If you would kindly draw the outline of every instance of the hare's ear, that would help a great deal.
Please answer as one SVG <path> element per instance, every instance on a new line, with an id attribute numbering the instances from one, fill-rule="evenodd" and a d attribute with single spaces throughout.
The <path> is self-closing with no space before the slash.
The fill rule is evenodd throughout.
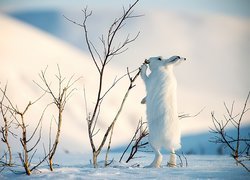
<path id="1" fill-rule="evenodd" d="M 146 97 L 145 97 L 141 100 L 141 104 L 146 104 Z"/>

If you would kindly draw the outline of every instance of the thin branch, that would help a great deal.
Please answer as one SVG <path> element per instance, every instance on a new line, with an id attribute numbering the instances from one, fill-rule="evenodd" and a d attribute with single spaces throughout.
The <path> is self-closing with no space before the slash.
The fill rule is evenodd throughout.
<path id="1" fill-rule="evenodd" d="M 103 64 L 102 59 L 99 53 L 93 43 L 90 41 L 90 43 L 92 47 L 97 55 L 99 59 L 99 60 L 103 66 Z"/>
<path id="2" fill-rule="evenodd" d="M 27 141 L 28 143 L 32 138 L 33 140 L 34 135 L 35 135 L 37 130 L 41 123 L 46 110 L 47 110 L 47 108 L 53 103 L 51 103 L 47 105 L 44 109 L 41 116 L 39 121 L 38 122 L 36 127 L 30 137 Z"/>
<path id="3" fill-rule="evenodd" d="M 114 81 L 113 82 L 113 83 L 106 91 L 100 98 L 101 100 L 108 94 L 110 90 L 112 90 L 113 87 L 121 80 L 125 77 L 130 75 L 130 74 L 135 72 L 140 69 L 138 69 L 138 68 L 134 70 L 133 70 L 130 72 L 128 72 L 117 79 L 116 77 Z"/>
<path id="4" fill-rule="evenodd" d="M 184 114 L 181 114 L 178 116 L 180 120 L 181 119 L 193 117 L 197 117 L 206 107 L 203 107 L 199 112 L 193 115 L 182 113 Z"/>
<path id="5" fill-rule="evenodd" d="M 92 50 L 90 41 L 88 36 L 88 32 L 86 24 L 87 19 L 92 15 L 92 11 L 91 10 L 88 14 L 87 7 L 83 10 L 84 16 L 84 20 L 83 25 L 82 27 L 84 28 L 85 36 L 85 40 L 87 44 L 87 46 L 93 61 L 99 73 L 101 73 L 101 70 L 97 62 Z"/>

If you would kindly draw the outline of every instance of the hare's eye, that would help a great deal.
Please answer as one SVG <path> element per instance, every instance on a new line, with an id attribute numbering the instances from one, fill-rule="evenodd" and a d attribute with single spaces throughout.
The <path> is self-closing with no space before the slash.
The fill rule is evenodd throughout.
<path id="1" fill-rule="evenodd" d="M 159 58 L 157 59 L 161 61 L 163 59 L 161 57 L 157 57 Z"/>

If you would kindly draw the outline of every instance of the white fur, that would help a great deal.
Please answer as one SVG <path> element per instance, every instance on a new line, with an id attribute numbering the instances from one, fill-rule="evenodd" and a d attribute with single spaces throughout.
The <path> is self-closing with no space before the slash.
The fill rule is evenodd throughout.
<path id="1" fill-rule="evenodd" d="M 177 84 L 175 76 L 173 72 L 173 66 L 182 60 L 186 60 L 178 56 L 174 56 L 168 59 L 161 59 L 161 57 L 152 57 L 148 60 L 144 61 L 149 65 L 147 66 L 144 62 L 141 68 L 141 76 L 144 81 L 146 87 L 147 97 L 146 95 L 146 111 L 148 123 L 149 133 L 149 142 L 155 152 L 155 158 L 149 167 L 160 167 L 162 159 L 160 151 L 161 147 L 163 147 L 172 152 L 169 163 L 172 167 L 176 165 L 175 154 L 175 150 L 181 147 L 180 142 L 181 132 L 180 127 L 180 123 L 178 118 L 177 107 L 176 92 Z M 151 72 L 147 77 L 146 72 L 148 66 Z M 141 103 L 145 102 L 143 99 Z"/>

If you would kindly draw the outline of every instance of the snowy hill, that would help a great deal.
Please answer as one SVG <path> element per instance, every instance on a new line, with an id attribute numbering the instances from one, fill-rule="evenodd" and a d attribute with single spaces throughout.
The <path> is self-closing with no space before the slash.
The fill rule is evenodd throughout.
<path id="1" fill-rule="evenodd" d="M 0 32 L 2 37 L 0 44 L 1 52 L 0 54 L 1 64 L 0 68 L 1 86 L 4 87 L 5 83 L 8 82 L 8 89 L 7 93 L 13 101 L 21 110 L 29 102 L 39 97 L 42 93 L 38 86 L 31 81 L 40 82 L 38 73 L 43 70 L 48 66 L 48 81 L 52 81 L 52 87 L 56 90 L 57 85 L 55 75 L 57 72 L 56 64 L 60 65 L 62 75 L 69 79 L 72 74 L 76 77 L 84 77 L 75 84 L 78 90 L 70 100 L 66 107 L 65 115 L 63 123 L 62 136 L 62 143 L 64 148 L 69 150 L 73 147 L 72 151 L 86 151 L 89 147 L 86 131 L 85 112 L 83 93 L 83 85 L 86 89 L 87 99 L 89 100 L 90 108 L 95 95 L 97 82 L 95 81 L 96 75 L 93 64 L 85 54 L 58 40 L 49 35 L 31 27 L 9 18 L 1 15 L 1 28 Z M 102 127 L 107 127 L 114 116 L 114 110 L 119 106 L 119 101 L 123 96 L 127 87 L 125 82 L 119 86 L 120 90 L 116 89 L 113 94 L 112 98 L 104 104 L 106 114 L 100 114 L 106 121 L 102 123 Z M 126 138 L 126 133 L 132 130 L 133 126 L 130 122 L 138 119 L 131 119 L 131 121 L 125 121 L 126 116 L 134 117 L 131 114 L 132 107 L 128 108 L 129 110 L 124 114 L 123 119 L 120 123 L 121 127 L 127 127 L 126 129 L 122 128 L 119 129 L 120 138 L 114 140 L 114 144 L 122 143 Z M 112 68 L 111 70 L 107 69 L 107 79 L 106 88 L 112 85 L 113 81 L 116 77 L 125 74 L 126 70 L 122 71 L 116 68 Z M 45 107 L 49 102 L 48 98 L 45 98 L 28 117 L 37 117 L 37 113 L 42 113 L 41 107 Z M 44 137 L 48 132 L 50 120 L 44 121 Z M 36 126 L 29 120 L 29 126 Z M 47 120 L 53 116 L 48 113 Z"/>

